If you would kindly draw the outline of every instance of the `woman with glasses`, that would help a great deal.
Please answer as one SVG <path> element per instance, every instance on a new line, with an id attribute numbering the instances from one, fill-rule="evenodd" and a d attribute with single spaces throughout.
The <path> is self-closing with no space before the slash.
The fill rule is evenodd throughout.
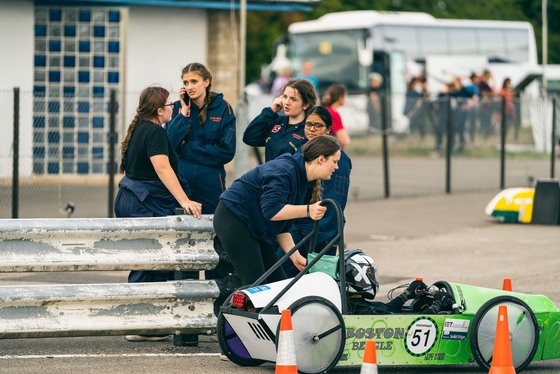
<path id="1" fill-rule="evenodd" d="M 322 181 L 322 188 L 321 199 L 334 199 L 340 204 L 343 213 L 347 202 L 347 197 L 350 183 L 351 161 L 345 152 L 341 149 L 341 155 L 338 164 L 338 169 L 334 171 L 330 179 Z M 332 135 L 332 127 L 333 121 L 330 113 L 325 107 L 317 106 L 311 109 L 305 122 L 305 135 L 308 141 L 318 136 L 327 135 Z M 328 206 L 325 214 L 319 224 L 318 234 L 315 248 L 319 251 L 325 247 L 337 234 L 337 219 L 336 212 L 332 206 Z M 314 222 L 306 218 L 295 220 L 290 230 L 294 242 L 297 243 L 302 240 L 305 236 L 311 232 Z M 283 268 L 288 277 L 292 277 L 296 275 L 299 270 L 291 263 L 285 261 Z M 299 250 L 301 255 L 306 258 L 309 250 L 309 247 L 304 247 Z M 333 246 L 327 254 L 332 255 L 336 254 L 337 246 Z M 280 247 L 277 252 L 278 258 L 281 258 L 285 253 Z M 298 152 L 304 151 L 306 145 L 304 145 Z"/>
<path id="2" fill-rule="evenodd" d="M 183 85 L 179 90 L 179 100 L 173 107 L 173 119 L 165 126 L 172 146 L 177 152 L 179 156 L 179 172 L 188 182 L 194 199 L 202 204 L 202 214 L 213 214 L 218 203 L 220 194 L 225 190 L 226 182 L 226 174 L 224 166 L 234 158 L 236 146 L 236 138 L 235 134 L 236 120 L 233 110 L 229 103 L 224 100 L 223 94 L 212 92 L 212 74 L 205 66 L 199 63 L 192 63 L 183 68 L 181 77 Z"/>
<path id="3" fill-rule="evenodd" d="M 126 173 L 119 183 L 119 189 L 115 202 L 115 216 L 120 217 L 152 217 L 174 215 L 176 207 L 180 206 L 197 218 L 201 217 L 201 204 L 192 200 L 187 196 L 190 192 L 188 184 L 178 173 L 178 157 L 172 146 L 162 125 L 171 119 L 172 105 L 169 100 L 169 92 L 163 88 L 154 86 L 144 89 L 139 98 L 139 104 L 134 118 L 128 128 L 127 133 L 121 145 L 121 153 L 122 159 L 119 171 Z M 173 271 L 132 271 L 129 276 L 129 282 L 151 282 L 166 281 L 173 278 Z"/>
<path id="4" fill-rule="evenodd" d="M 274 159 L 280 155 L 286 153 L 294 154 L 307 140 L 304 134 L 304 123 L 307 113 L 305 113 L 315 105 L 317 100 L 314 87 L 308 80 L 302 79 L 293 79 L 288 81 L 282 90 L 282 94 L 274 100 L 271 106 L 264 108 L 260 115 L 255 118 L 248 126 L 243 136 L 243 141 L 248 145 L 257 147 L 260 146 L 265 146 L 265 160 L 266 162 Z M 278 114 L 282 110 L 284 111 L 284 115 Z"/>

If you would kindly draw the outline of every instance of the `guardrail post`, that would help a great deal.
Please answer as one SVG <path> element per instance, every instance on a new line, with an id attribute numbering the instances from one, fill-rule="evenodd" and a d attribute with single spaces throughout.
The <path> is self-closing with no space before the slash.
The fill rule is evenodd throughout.
<path id="1" fill-rule="evenodd" d="M 173 342 L 174 346 L 198 347 L 199 338 L 197 334 L 174 334 L 173 337 Z M 191 271 L 174 271 L 174 280 L 195 279 L 199 279 L 199 272 Z M 175 215 L 185 215 L 186 211 L 182 208 L 176 208 Z"/>
<path id="2" fill-rule="evenodd" d="M 19 121 L 20 91 L 19 87 L 14 87 L 14 96 L 13 119 L 13 159 L 12 182 L 12 218 L 18 218 L 19 192 Z"/>

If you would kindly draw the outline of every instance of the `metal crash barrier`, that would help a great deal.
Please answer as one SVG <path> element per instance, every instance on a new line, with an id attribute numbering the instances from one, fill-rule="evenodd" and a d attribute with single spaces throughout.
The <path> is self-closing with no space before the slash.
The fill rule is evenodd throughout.
<path id="1" fill-rule="evenodd" d="M 149 270 L 197 271 L 214 269 L 220 260 L 214 248 L 214 234 L 211 216 L 204 216 L 199 220 L 191 216 L 171 216 L 154 218 L 33 219 L 0 220 L 0 273 Z M 176 280 L 157 283 L 128 283 L 28 285 L 0 286 L 0 338 L 17 338 L 144 334 L 210 334 L 215 332 L 217 320 L 213 311 L 213 302 L 219 295 L 219 290 L 214 280 Z"/>

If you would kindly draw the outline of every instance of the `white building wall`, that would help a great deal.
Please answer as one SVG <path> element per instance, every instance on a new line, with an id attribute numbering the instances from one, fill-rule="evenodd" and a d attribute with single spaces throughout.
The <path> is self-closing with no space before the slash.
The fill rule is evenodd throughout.
<path id="1" fill-rule="evenodd" d="M 206 65 L 207 47 L 207 11 L 202 9 L 180 8 L 164 8 L 137 6 L 130 6 L 129 11 L 125 50 L 126 59 L 124 75 L 125 79 L 124 85 L 127 96 L 125 100 L 125 117 L 123 125 L 125 131 L 135 113 L 139 94 L 147 85 L 158 84 L 170 91 L 172 100 L 178 100 L 178 91 L 181 85 L 181 72 L 183 67 L 192 62 L 200 62 Z"/>
<path id="2" fill-rule="evenodd" d="M 12 173 L 13 114 L 13 87 L 20 87 L 20 158 L 19 167 L 21 176 L 27 176 L 31 174 L 32 107 L 34 29 L 34 7 L 32 1 L 22 0 L 24 1 L 0 1 L 0 49 L 1 53 L 0 64 L 0 132 L 2 136 L 2 142 L 0 142 L 0 178 L 11 177 Z"/>

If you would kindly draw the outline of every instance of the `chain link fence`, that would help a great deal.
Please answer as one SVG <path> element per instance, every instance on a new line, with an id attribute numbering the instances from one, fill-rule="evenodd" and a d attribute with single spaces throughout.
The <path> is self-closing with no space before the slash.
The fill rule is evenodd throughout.
<path id="1" fill-rule="evenodd" d="M 347 151 L 352 159 L 353 168 L 351 176 L 350 199 L 355 201 L 399 197 L 423 196 L 447 193 L 498 191 L 502 188 L 531 185 L 537 178 L 558 176 L 560 170 L 553 156 L 553 139 L 558 140 L 559 107 L 555 99 L 538 99 L 516 98 L 504 103 L 499 96 L 476 104 L 467 99 L 442 97 L 434 100 L 419 100 L 407 115 L 408 125 L 396 131 L 389 129 L 384 132 L 377 128 L 359 136 L 354 135 Z M 13 179 L 14 153 L 14 90 L 0 91 L 1 126 L 5 140 L 0 147 L 0 218 L 12 218 L 17 203 L 17 218 L 62 217 L 107 217 L 116 192 L 109 189 L 109 138 L 110 100 L 108 91 L 91 102 L 87 112 L 77 95 L 60 100 L 60 108 L 35 92 L 21 92 L 19 98 L 19 138 L 18 177 Z M 117 97 L 118 118 L 114 145 L 116 153 L 115 167 L 120 162 L 118 146 L 135 110 L 139 92 L 131 92 Z M 233 180 L 233 166 L 228 163 L 228 183 Z M 387 159 L 383 157 L 384 134 Z M 120 175 L 114 175 L 114 183 L 118 182 Z M 557 104 L 553 120 L 553 102 Z M 250 168 L 257 163 L 252 159 Z"/>

